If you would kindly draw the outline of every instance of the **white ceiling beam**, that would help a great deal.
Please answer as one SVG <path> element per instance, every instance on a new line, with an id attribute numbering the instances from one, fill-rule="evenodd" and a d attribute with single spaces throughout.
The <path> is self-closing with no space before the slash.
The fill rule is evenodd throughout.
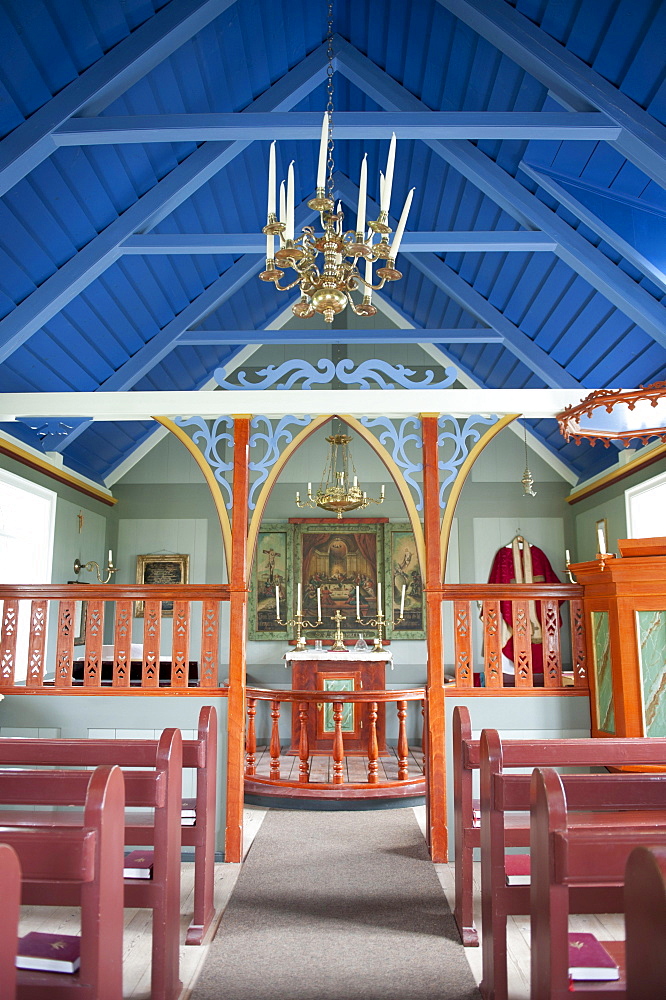
<path id="1" fill-rule="evenodd" d="M 580 112 L 600 111 L 621 127 L 621 134 L 615 139 L 609 140 L 614 147 L 662 187 L 666 187 L 666 128 L 637 104 L 611 84 L 565 47 L 536 26 L 504 0 L 436 0 L 444 7 L 539 81 L 565 106 Z"/>
<path id="2" fill-rule="evenodd" d="M 552 112 L 405 112 L 400 114 L 381 112 L 335 112 L 335 139 L 389 139 L 394 131 L 398 139 L 468 138 L 475 139 L 536 139 L 598 141 L 618 138 L 621 129 L 601 113 Z M 322 114 L 318 112 L 265 113 L 221 113 L 109 116 L 68 120 L 53 133 L 53 143 L 58 146 L 167 142 L 302 140 L 320 140 Z"/>
<path id="3" fill-rule="evenodd" d="M 552 417 L 567 406 L 580 402 L 581 390 L 563 389 L 503 390 L 481 389 L 419 389 L 376 390 L 357 389 L 291 392 L 276 390 L 202 391 L 62 392 L 22 393 L 0 394 L 0 422 L 14 421 L 23 417 L 82 418 L 105 422 L 144 421 L 157 415 L 214 417 L 242 413 L 262 414 L 268 416 L 341 414 L 402 416 L 423 412 L 437 412 L 452 415 L 521 413 L 527 417 Z"/>
<path id="4" fill-rule="evenodd" d="M 404 331 L 392 328 L 386 329 L 367 327 L 348 329 L 312 329 L 299 327 L 286 330 L 275 329 L 241 330 L 188 330 L 179 336 L 175 346 L 232 345 L 256 343 L 269 345 L 278 344 L 312 344 L 329 345 L 333 343 L 375 344 L 406 343 L 414 339 L 406 336 Z M 504 343 L 504 338 L 494 330 L 478 327 L 477 328 L 439 329 L 420 330 L 419 335 L 424 342 L 439 343 Z"/>

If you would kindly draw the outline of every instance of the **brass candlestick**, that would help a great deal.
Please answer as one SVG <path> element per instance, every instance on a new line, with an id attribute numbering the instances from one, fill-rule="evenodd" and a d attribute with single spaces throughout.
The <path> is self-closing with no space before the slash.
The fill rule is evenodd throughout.
<path id="1" fill-rule="evenodd" d="M 282 620 L 276 616 L 276 622 L 281 625 L 288 627 L 295 627 L 296 639 L 295 651 L 304 651 L 306 648 L 306 639 L 301 635 L 301 631 L 309 628 L 313 629 L 318 628 L 322 621 L 320 617 L 314 622 L 304 619 L 302 612 L 295 612 L 293 619 Z"/>
<path id="2" fill-rule="evenodd" d="M 358 615 L 355 620 L 361 625 L 368 627 L 377 627 L 377 635 L 373 641 L 373 651 L 378 652 L 383 652 L 383 636 L 385 628 L 385 616 L 381 607 L 378 607 L 376 618 L 371 618 L 365 621 Z M 404 620 L 404 615 L 400 615 L 397 619 L 392 619 L 392 627 L 395 628 L 400 622 Z"/>

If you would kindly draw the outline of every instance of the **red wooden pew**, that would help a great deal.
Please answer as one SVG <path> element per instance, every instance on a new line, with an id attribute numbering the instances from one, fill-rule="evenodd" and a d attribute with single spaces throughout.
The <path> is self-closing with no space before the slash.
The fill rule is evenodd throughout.
<path id="1" fill-rule="evenodd" d="M 182 790 L 182 738 L 178 729 L 165 729 L 159 741 L 125 740 L 65 740 L 0 738 L 0 764 L 15 767 L 79 767 L 83 764 L 91 766 L 112 763 L 127 768 L 143 768 L 124 771 L 126 806 L 151 810 L 150 825 L 125 825 L 122 834 L 125 844 L 140 846 L 155 844 L 153 874 L 151 880 L 127 879 L 124 884 L 124 906 L 152 909 L 152 959 L 151 1000 L 177 1000 L 182 988 L 179 978 L 180 888 L 180 829 Z M 72 805 L 82 804 L 85 790 L 80 784 L 77 795 L 72 776 L 78 772 L 49 770 L 42 772 L 43 789 L 40 804 L 63 804 L 61 786 L 70 796 Z M 35 813 L 0 812 L 0 823 L 33 825 Z M 73 905 L 71 895 L 63 885 L 54 896 L 52 905 Z M 57 812 L 48 814 L 56 825 L 68 822 L 66 813 Z"/>
<path id="2" fill-rule="evenodd" d="M 506 857 L 507 835 L 505 822 L 508 815 L 529 809 L 529 774 L 515 774 L 515 768 L 551 767 L 574 768 L 600 768 L 625 765 L 666 765 L 666 738 L 537 740 L 502 741 L 496 730 L 485 729 L 480 739 L 481 895 L 483 963 L 482 996 L 496 1000 L 507 1000 L 506 932 L 508 915 L 530 913 L 530 886 L 506 884 Z M 585 809 L 585 796 L 590 794 L 590 773 L 563 776 L 566 793 L 577 809 Z M 606 828 L 621 828 L 628 818 L 617 811 L 602 813 L 577 814 L 575 824 L 598 824 Z M 602 912 L 582 896 L 573 912 Z M 643 812 L 634 822 L 650 823 L 649 817 Z M 511 832 L 515 842 L 519 833 L 515 829 Z"/>
<path id="3" fill-rule="evenodd" d="M 12 847 L 4 843 L 0 843 L 0 897 L 2 904 L 0 912 L 0 996 L 5 1000 L 14 1000 L 16 993 L 16 972 L 15 959 L 17 947 L 21 885 L 21 870 L 17 854 Z"/>
<path id="4" fill-rule="evenodd" d="M 630 853 L 625 872 L 625 904 L 627 1000 L 653 1000 L 663 994 L 666 988 L 666 847 L 637 847 Z"/>
<path id="5" fill-rule="evenodd" d="M 632 850 L 638 845 L 657 844 L 666 845 L 666 774 L 615 774 L 577 776 L 568 780 L 566 793 L 563 778 L 553 768 L 536 768 L 531 779 L 531 850 L 532 866 L 530 891 L 531 962 L 531 995 L 542 1000 L 568 1000 L 571 991 L 582 998 L 626 998 L 626 983 L 623 972 L 624 949 L 619 942 L 603 942 L 620 966 L 621 979 L 609 982 L 569 982 L 568 931 L 570 913 L 624 912 L 624 870 Z M 665 995 L 666 985 L 663 981 L 653 998 Z"/>
<path id="6" fill-rule="evenodd" d="M 183 768 L 196 770 L 196 795 L 193 803 L 196 815 L 195 825 L 182 825 L 181 842 L 183 847 L 194 847 L 194 912 L 186 937 L 186 944 L 200 945 L 215 915 L 213 900 L 216 826 L 217 774 L 217 713 L 214 706 L 203 706 L 199 714 L 197 738 L 182 741 Z M 105 759 L 122 767 L 152 767 L 157 749 L 157 741 L 145 740 L 72 741 L 68 740 L 20 740 L 17 745 L 16 738 L 0 738 L 0 766 L 16 763 L 16 755 L 27 764 L 48 763 L 60 766 L 82 763 L 80 744 L 84 741 L 87 749 L 96 754 L 92 763 L 101 763 Z M 145 846 L 154 844 L 153 813 L 128 815 L 126 826 L 126 844 Z M 105 755 L 108 748 L 114 748 L 113 760 Z M 92 748 L 94 744 L 102 744 L 101 754 Z M 56 749 L 47 751 L 49 743 Z M 24 759 L 26 751 L 31 759 Z"/>
<path id="7" fill-rule="evenodd" d="M 93 771 L 50 772 L 19 770 L 10 772 L 0 771 L 0 802 L 6 805 L 30 806 L 47 804 L 83 803 L 83 810 L 75 814 L 68 812 L 66 823 L 58 824 L 57 817 L 65 818 L 61 812 L 32 811 L 33 825 L 25 825 L 25 813 L 5 809 L 0 820 L 0 839 L 16 851 L 22 871 L 21 900 L 25 904 L 78 906 L 81 910 L 81 939 L 80 968 L 74 975 L 18 969 L 16 995 L 21 1000 L 55 1000 L 72 994 L 88 1000 L 122 1000 L 123 898 L 123 847 L 124 787 L 123 774 L 118 767 L 102 766 Z M 17 825 L 11 825 L 11 816 L 17 816 Z M 14 932 L 13 949 L 16 955 L 16 936 Z M 2 896 L 2 911 L 8 901 Z M 0 996 L 5 987 L 0 982 Z"/>

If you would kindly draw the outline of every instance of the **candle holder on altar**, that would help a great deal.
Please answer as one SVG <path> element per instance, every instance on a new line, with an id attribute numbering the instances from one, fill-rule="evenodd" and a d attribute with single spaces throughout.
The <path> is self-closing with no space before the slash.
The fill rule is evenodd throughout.
<path id="1" fill-rule="evenodd" d="M 307 646 L 305 637 L 301 634 L 302 630 L 315 629 L 321 625 L 322 621 L 320 615 L 317 620 L 313 622 L 304 618 L 302 611 L 297 611 L 292 619 L 283 620 L 276 616 L 276 622 L 281 625 L 295 628 L 295 636 L 296 640 L 295 651 L 304 651 Z"/>
<path id="2" fill-rule="evenodd" d="M 367 627 L 377 627 L 377 635 L 373 641 L 372 651 L 379 652 L 383 652 L 383 640 L 385 628 L 385 616 L 381 608 L 382 607 L 378 607 L 376 617 L 364 620 L 357 613 L 356 621 L 360 624 Z M 392 627 L 395 628 L 404 620 L 404 615 L 401 613 L 397 619 L 392 619 Z"/>

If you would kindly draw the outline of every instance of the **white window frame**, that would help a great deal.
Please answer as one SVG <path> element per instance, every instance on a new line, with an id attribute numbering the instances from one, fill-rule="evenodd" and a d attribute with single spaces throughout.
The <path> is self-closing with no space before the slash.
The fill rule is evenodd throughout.
<path id="1" fill-rule="evenodd" d="M 632 503 L 635 498 L 653 490 L 653 489 L 666 486 L 666 471 L 636 486 L 630 488 L 625 491 L 625 506 L 627 529 L 627 533 L 629 538 L 644 537 L 643 535 L 636 535 L 634 529 Z"/>

